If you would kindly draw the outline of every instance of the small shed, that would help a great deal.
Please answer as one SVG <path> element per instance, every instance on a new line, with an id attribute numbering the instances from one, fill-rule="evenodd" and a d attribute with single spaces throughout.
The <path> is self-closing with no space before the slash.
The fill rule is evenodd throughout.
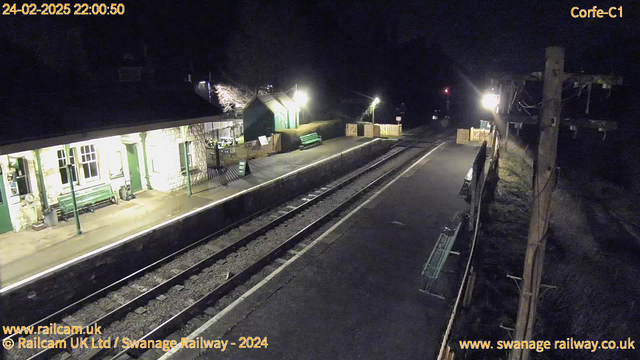
<path id="1" fill-rule="evenodd" d="M 284 129 L 294 129 L 298 127 L 299 123 L 299 117 L 300 107 L 285 93 L 277 93 L 257 95 L 246 107 L 243 112 L 244 130 L 244 137 L 245 141 L 257 140 L 259 136 L 266 136 Z"/>

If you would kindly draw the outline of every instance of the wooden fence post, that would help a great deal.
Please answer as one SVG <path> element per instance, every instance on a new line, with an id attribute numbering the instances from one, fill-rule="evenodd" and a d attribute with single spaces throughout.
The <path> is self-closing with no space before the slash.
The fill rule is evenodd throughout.
<path id="1" fill-rule="evenodd" d="M 464 307 L 468 307 L 471 303 L 472 296 L 476 275 L 476 274 L 473 267 L 471 267 L 469 277 L 466 286 L 465 293 L 463 301 L 463 305 Z"/>

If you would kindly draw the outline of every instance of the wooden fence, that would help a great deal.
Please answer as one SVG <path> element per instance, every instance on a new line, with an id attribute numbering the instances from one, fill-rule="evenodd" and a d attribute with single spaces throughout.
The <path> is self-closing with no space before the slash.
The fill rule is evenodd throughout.
<path id="1" fill-rule="evenodd" d="M 456 142 L 459 144 L 467 144 L 470 142 L 474 142 L 481 143 L 485 141 L 490 142 L 494 134 L 492 131 L 483 129 L 473 128 L 468 129 L 458 129 L 457 132 Z"/>
<path id="2" fill-rule="evenodd" d="M 489 141 L 492 135 L 492 134 L 489 130 L 473 128 L 473 126 L 470 130 L 470 139 L 468 139 L 472 142 L 477 142 L 481 143 L 484 141 Z"/>
<path id="3" fill-rule="evenodd" d="M 402 125 L 396 124 L 376 124 L 381 127 L 380 128 L 380 135 L 383 136 L 401 136 L 402 134 Z"/>
<path id="4" fill-rule="evenodd" d="M 357 136 L 358 132 L 358 125 L 354 123 L 348 123 L 346 124 L 345 125 L 345 136 L 350 136 L 354 137 Z"/>
<path id="5" fill-rule="evenodd" d="M 281 138 L 281 134 L 273 134 L 272 136 L 267 138 L 268 143 L 265 145 L 261 145 L 259 140 L 255 140 L 232 146 L 222 148 L 217 150 L 213 147 L 207 147 L 207 167 L 215 167 L 220 166 L 225 167 L 237 164 L 240 160 L 247 159 L 253 159 L 282 151 Z"/>
<path id="6" fill-rule="evenodd" d="M 376 125 L 369 123 L 365 123 L 364 126 L 364 137 L 371 138 L 373 138 L 380 137 L 380 129 L 379 125 L 375 124 Z"/>
<path id="7" fill-rule="evenodd" d="M 499 163 L 500 150 L 499 147 L 499 135 L 497 130 L 490 133 L 493 135 L 488 139 L 484 140 L 473 164 L 472 181 L 470 185 L 471 197 L 471 213 L 469 224 L 473 232 L 470 252 L 461 284 L 458 293 L 441 345 L 437 360 L 444 360 L 453 359 L 454 355 L 450 345 L 450 341 L 453 324 L 460 308 L 460 304 L 464 299 L 464 305 L 469 305 L 472 299 L 473 283 L 475 279 L 472 263 L 475 247 L 481 234 L 482 220 L 488 212 L 487 207 L 487 202 L 491 201 L 493 189 L 497 180 L 497 174 Z M 490 160 L 486 165 L 487 154 Z"/>

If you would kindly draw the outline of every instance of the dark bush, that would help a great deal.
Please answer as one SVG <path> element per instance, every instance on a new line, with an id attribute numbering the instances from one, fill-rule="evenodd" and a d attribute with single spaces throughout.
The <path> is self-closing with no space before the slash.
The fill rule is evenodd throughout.
<path id="1" fill-rule="evenodd" d="M 282 135 L 282 151 L 285 152 L 293 151 L 298 149 L 300 144 L 300 136 L 301 136 L 315 132 L 321 136 L 324 141 L 333 138 L 340 137 L 345 135 L 345 123 L 339 120 L 330 120 L 328 121 L 319 121 L 301 125 L 296 129 L 287 129 L 279 131 Z"/>

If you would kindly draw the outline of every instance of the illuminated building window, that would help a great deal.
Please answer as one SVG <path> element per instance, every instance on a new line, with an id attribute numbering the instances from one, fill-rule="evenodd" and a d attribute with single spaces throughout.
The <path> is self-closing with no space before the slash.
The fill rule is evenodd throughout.
<path id="1" fill-rule="evenodd" d="M 67 170 L 66 155 L 65 150 L 63 149 L 57 151 L 57 155 L 60 175 L 62 184 L 67 186 L 69 183 L 69 179 Z M 77 175 L 75 157 L 75 152 L 73 148 L 70 148 L 69 161 L 72 166 L 71 169 L 71 174 L 73 182 L 77 182 Z"/>
<path id="2" fill-rule="evenodd" d="M 99 177 L 98 164 L 96 151 L 94 145 L 86 145 L 81 147 L 81 162 L 83 167 L 84 175 L 84 179 L 93 179 Z"/>

